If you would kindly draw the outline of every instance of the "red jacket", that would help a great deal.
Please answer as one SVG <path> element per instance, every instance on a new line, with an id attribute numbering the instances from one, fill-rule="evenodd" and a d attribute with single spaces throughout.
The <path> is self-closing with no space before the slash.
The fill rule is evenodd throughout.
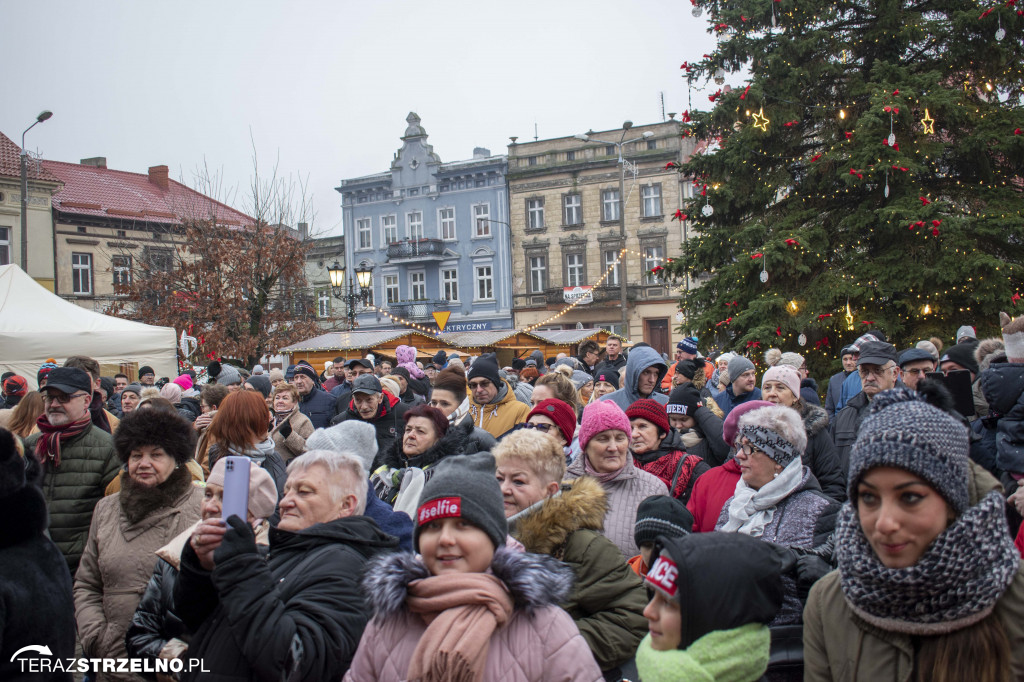
<path id="1" fill-rule="evenodd" d="M 687 507 L 694 518 L 694 532 L 709 532 L 714 530 L 724 505 L 734 494 L 737 483 L 740 478 L 740 469 L 734 458 L 720 466 L 712 468 L 696 480 Z"/>

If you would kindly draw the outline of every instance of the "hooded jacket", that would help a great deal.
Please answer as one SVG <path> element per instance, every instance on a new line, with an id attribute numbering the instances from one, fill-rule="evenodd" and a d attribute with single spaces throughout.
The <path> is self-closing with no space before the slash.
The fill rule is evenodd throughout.
<path id="1" fill-rule="evenodd" d="M 524 545 L 527 552 L 551 555 L 572 567 L 576 578 L 572 592 L 561 605 L 572 617 L 602 670 L 611 670 L 633 658 L 637 646 L 648 628 L 642 613 L 648 599 L 640 578 L 623 561 L 619 549 L 601 533 L 607 505 L 605 492 L 593 477 L 583 476 L 570 483 L 563 483 L 560 492 L 543 500 L 509 519 L 510 534 Z"/>
<path id="2" fill-rule="evenodd" d="M 668 396 L 658 392 L 658 387 L 667 372 L 667 366 L 661 355 L 650 346 L 642 346 L 631 350 L 626 366 L 625 384 L 619 389 L 598 399 L 601 400 L 612 400 L 625 412 L 633 403 L 642 398 L 651 398 L 663 405 L 668 404 Z M 654 391 L 649 395 L 644 396 L 639 394 L 638 385 L 640 374 L 650 366 L 658 366 L 659 374 L 654 386 Z"/>
<path id="3" fill-rule="evenodd" d="M 469 412 L 474 424 L 497 438 L 517 425 L 526 421 L 531 408 L 517 399 L 513 390 L 507 381 L 502 380 L 497 394 L 491 402 L 485 405 L 478 404 L 469 396 Z"/>
<path id="4" fill-rule="evenodd" d="M 635 466 L 632 455 L 627 453 L 625 466 L 616 477 L 601 485 L 607 495 L 608 508 L 605 514 L 603 523 L 604 529 L 603 534 L 617 546 L 622 554 L 624 562 L 638 554 L 639 550 L 634 539 L 634 527 L 637 508 L 644 499 L 653 495 L 668 495 L 668 486 L 657 477 Z M 585 452 L 566 468 L 566 480 L 575 479 L 585 475 Z"/>
<path id="5" fill-rule="evenodd" d="M 396 438 L 399 438 L 404 431 L 405 424 L 403 416 L 410 407 L 399 399 L 385 391 L 378 414 L 372 419 L 364 420 L 355 408 L 354 403 L 350 396 L 347 410 L 334 417 L 331 421 L 331 426 L 350 419 L 366 421 L 375 427 L 378 447 L 378 455 L 391 447 Z"/>
<path id="6" fill-rule="evenodd" d="M 490 571 L 504 583 L 513 597 L 516 607 L 506 623 L 494 631 L 490 639 L 482 679 L 504 682 L 539 682 L 549 680 L 599 682 L 604 679 L 586 644 L 569 615 L 556 605 L 568 594 L 571 580 L 561 564 L 547 556 L 521 553 L 501 547 L 496 551 Z M 414 651 L 427 626 L 423 618 L 406 607 L 407 586 L 410 582 L 430 576 L 426 568 L 412 553 L 399 553 L 385 557 L 367 567 L 364 590 L 373 609 L 374 618 L 366 629 L 351 667 L 344 678 L 345 682 L 389 682 L 405 680 Z"/>
<path id="7" fill-rule="evenodd" d="M 806 404 L 817 406 L 821 406 L 820 396 L 818 394 L 818 387 L 816 381 L 812 378 L 804 378 L 801 382 L 800 396 Z"/>
<path id="8" fill-rule="evenodd" d="M 254 540 L 236 537 L 231 540 L 246 540 L 217 550 L 215 568 L 211 573 L 202 568 L 191 545 L 186 543 L 174 592 L 175 611 L 193 634 L 188 656 L 202 659 L 209 674 L 193 671 L 182 675 L 184 680 L 265 680 L 270 679 L 337 680 L 347 671 L 368 619 L 358 580 L 369 558 L 394 549 L 398 541 L 382 532 L 372 520 L 364 516 L 349 516 L 293 532 L 271 528 L 270 549 L 266 561 L 259 555 Z M 242 535 L 236 525 L 225 536 Z"/>
<path id="9" fill-rule="evenodd" d="M 27 484 L 0 497 L 0 517 L 5 521 L 0 527 L 0 669 L 0 679 L 15 682 L 42 680 L 71 682 L 72 674 L 63 672 L 46 673 L 23 670 L 21 657 L 11 660 L 16 652 L 29 645 L 48 645 L 54 657 L 65 660 L 75 656 L 75 627 L 71 577 L 65 558 L 46 534 L 47 522 L 47 505 L 34 480 L 40 469 L 34 459 L 28 459 Z M 5 459 L 1 475 L 5 486 L 11 484 L 8 464 L 20 456 L 13 449 L 15 436 L 5 433 L 0 436 L 0 447 L 9 451 L 0 453 L 0 459 Z"/>
<path id="10" fill-rule="evenodd" d="M 985 397 L 989 405 L 989 421 L 995 421 L 996 441 L 996 452 L 995 465 L 998 470 L 1006 472 L 1024 473 L 1024 364 L 1016 363 L 992 364 L 981 373 L 979 380 Z"/>
<path id="11" fill-rule="evenodd" d="M 695 483 L 700 476 L 710 470 L 710 465 L 697 455 L 687 453 L 680 433 L 673 428 L 662 440 L 657 450 L 639 455 L 633 455 L 635 464 L 640 468 L 656 476 L 666 484 L 672 496 L 686 504 L 690 497 Z"/>
<path id="12" fill-rule="evenodd" d="M 823 408 L 805 403 L 801 415 L 807 437 L 807 445 L 802 458 L 803 464 L 810 468 L 825 494 L 840 503 L 846 500 L 846 478 L 840 466 L 837 452 L 828 428 L 829 420 L 826 412 Z"/>

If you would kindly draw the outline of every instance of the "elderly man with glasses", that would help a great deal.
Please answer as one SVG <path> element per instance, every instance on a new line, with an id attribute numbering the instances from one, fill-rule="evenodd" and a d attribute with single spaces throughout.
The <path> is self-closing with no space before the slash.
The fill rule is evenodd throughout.
<path id="1" fill-rule="evenodd" d="M 42 487 L 49 513 L 49 531 L 51 538 L 67 560 L 71 574 L 75 573 L 85 545 L 95 505 L 103 497 L 105 488 L 119 472 L 120 461 L 115 452 L 111 435 L 93 424 L 89 408 L 93 394 L 93 382 L 85 370 L 69 367 L 59 367 L 50 371 L 44 393 L 44 414 L 37 419 L 40 432 L 29 437 L 25 442 L 26 455 L 33 454 L 40 463 L 43 472 Z"/>

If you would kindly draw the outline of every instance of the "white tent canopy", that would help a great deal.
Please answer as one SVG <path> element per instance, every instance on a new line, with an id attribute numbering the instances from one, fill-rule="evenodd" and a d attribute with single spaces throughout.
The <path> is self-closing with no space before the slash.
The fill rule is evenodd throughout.
<path id="1" fill-rule="evenodd" d="M 0 265 L 0 372 L 12 371 L 26 378 L 31 388 L 35 388 L 38 369 L 47 358 L 54 358 L 61 365 L 69 356 L 82 355 L 93 358 L 102 364 L 133 363 L 152 366 L 158 376 L 177 376 L 176 334 L 174 328 L 154 326 L 93 312 L 69 302 L 51 293 L 35 281 L 16 265 Z"/>

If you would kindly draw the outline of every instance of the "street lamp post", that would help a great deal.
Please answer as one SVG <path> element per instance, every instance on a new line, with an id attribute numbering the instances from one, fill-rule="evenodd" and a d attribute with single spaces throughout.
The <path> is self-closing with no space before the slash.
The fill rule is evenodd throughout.
<path id="1" fill-rule="evenodd" d="M 28 238 L 27 217 L 28 195 L 27 152 L 25 146 L 25 136 L 34 126 L 51 118 L 53 114 L 48 110 L 44 110 L 36 117 L 36 121 L 23 132 L 20 156 L 21 202 L 21 267 L 27 274 L 28 270 Z"/>
<path id="2" fill-rule="evenodd" d="M 346 306 L 346 316 L 348 320 L 350 330 L 355 327 L 356 315 L 356 306 L 360 303 L 367 305 L 372 284 L 372 267 L 360 266 L 355 267 L 356 279 L 355 286 L 351 278 L 347 279 L 348 290 L 346 294 L 345 289 L 346 280 L 345 275 L 346 267 L 336 260 L 328 269 L 332 289 L 332 293 L 334 297 L 345 302 Z"/>
<path id="3" fill-rule="evenodd" d="M 624 145 L 653 137 L 653 132 L 647 130 L 639 137 L 628 140 L 623 139 L 633 124 L 632 121 L 626 120 L 622 126 L 622 132 L 619 143 L 611 142 L 615 147 L 618 153 L 619 179 L 619 222 L 621 245 L 619 264 L 619 274 L 622 334 L 629 337 L 629 327 L 627 301 L 626 259 L 625 205 L 626 201 L 625 192 L 625 161 L 623 153 Z M 591 139 L 588 134 L 578 134 L 573 137 L 584 142 L 591 142 L 609 144 L 606 140 Z"/>

